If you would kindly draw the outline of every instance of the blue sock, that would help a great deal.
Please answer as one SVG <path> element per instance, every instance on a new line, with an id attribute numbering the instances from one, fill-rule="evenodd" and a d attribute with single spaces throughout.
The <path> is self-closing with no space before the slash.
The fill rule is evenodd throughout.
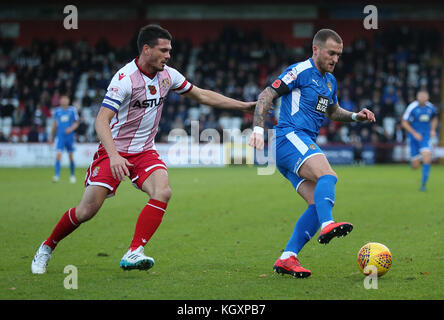
<path id="1" fill-rule="evenodd" d="M 310 239 L 315 235 L 318 230 L 320 226 L 316 211 L 316 206 L 313 204 L 308 206 L 306 210 L 297 221 L 292 234 L 286 247 L 283 251 L 289 251 L 293 252 L 297 254 Z"/>
<path id="2" fill-rule="evenodd" d="M 74 176 L 75 174 L 75 164 L 73 160 L 71 163 L 70 161 L 70 170 L 71 176 Z"/>
<path id="3" fill-rule="evenodd" d="M 425 186 L 428 180 L 431 166 L 430 164 L 423 164 L 422 169 L 422 187 L 426 187 Z"/>
<path id="4" fill-rule="evenodd" d="M 337 181 L 336 177 L 332 175 L 324 175 L 319 178 L 316 185 L 314 192 L 314 199 L 319 222 L 321 224 L 325 222 L 333 220 L 332 209 L 334 205 L 335 197 L 335 185 Z"/>
<path id="5" fill-rule="evenodd" d="M 55 176 L 60 176 L 61 165 L 60 160 L 56 160 L 55 165 Z"/>

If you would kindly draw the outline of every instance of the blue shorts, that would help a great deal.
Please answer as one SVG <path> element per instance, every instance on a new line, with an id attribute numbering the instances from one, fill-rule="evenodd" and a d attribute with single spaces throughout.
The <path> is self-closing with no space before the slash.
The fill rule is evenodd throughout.
<path id="1" fill-rule="evenodd" d="M 420 157 L 422 151 L 431 151 L 431 147 L 430 138 L 428 137 L 423 137 L 421 141 L 416 140 L 414 137 L 410 136 L 409 139 L 410 152 L 411 160 L 413 160 Z"/>
<path id="2" fill-rule="evenodd" d="M 55 142 L 56 148 L 56 152 L 63 152 L 65 149 L 70 153 L 74 152 L 74 140 L 73 138 L 69 139 L 57 137 Z"/>
<path id="3" fill-rule="evenodd" d="M 285 135 L 276 135 L 276 165 L 281 174 L 291 182 L 296 191 L 297 191 L 300 185 L 305 179 L 300 177 L 298 174 L 299 169 L 304 162 L 311 157 L 317 154 L 324 154 L 323 152 L 312 138 L 306 133 L 302 131 L 294 131 L 288 133 Z"/>

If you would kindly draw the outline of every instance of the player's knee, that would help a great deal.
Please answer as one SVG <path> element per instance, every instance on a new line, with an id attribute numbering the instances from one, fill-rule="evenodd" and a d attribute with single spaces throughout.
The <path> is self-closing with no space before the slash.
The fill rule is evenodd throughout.
<path id="1" fill-rule="evenodd" d="M 335 171 L 331 170 L 328 174 L 334 176 L 337 180 L 338 178 L 338 177 Z"/>
<path id="2" fill-rule="evenodd" d="M 94 217 L 100 208 L 101 207 L 94 203 L 91 203 L 87 204 L 83 204 L 76 207 L 76 217 L 79 222 L 85 222 L 89 220 L 93 217 Z"/>
<path id="3" fill-rule="evenodd" d="M 431 164 L 431 162 L 432 158 L 430 153 L 424 153 L 423 158 L 423 163 L 426 164 Z"/>
<path id="4" fill-rule="evenodd" d="M 320 177 L 327 175 L 334 176 L 337 180 L 338 178 L 338 177 L 336 173 L 336 172 L 331 169 L 324 171 L 317 176 L 317 180 L 319 180 Z"/>
<path id="5" fill-rule="evenodd" d="M 172 195 L 172 192 L 170 187 L 168 186 L 164 186 L 166 187 L 158 188 L 156 189 L 151 196 L 151 198 L 164 202 L 168 202 L 170 199 Z"/>

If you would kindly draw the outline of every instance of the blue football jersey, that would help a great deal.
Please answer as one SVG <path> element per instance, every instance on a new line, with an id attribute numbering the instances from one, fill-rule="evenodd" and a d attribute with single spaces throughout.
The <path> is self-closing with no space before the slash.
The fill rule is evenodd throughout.
<path id="1" fill-rule="evenodd" d="M 428 101 L 425 106 L 421 106 L 416 100 L 409 104 L 405 111 L 403 115 L 403 120 L 408 121 L 414 130 L 418 132 L 424 137 L 429 137 L 431 128 L 431 121 L 436 114 L 436 110 L 434 106 Z"/>
<path id="2" fill-rule="evenodd" d="M 73 132 L 72 132 L 68 134 L 65 134 L 65 130 L 69 127 L 73 125 L 74 122 L 78 121 L 78 114 L 75 108 L 76 107 L 70 106 L 65 109 L 60 106 L 55 109 L 53 117 L 54 121 L 56 121 L 57 127 L 57 131 L 56 135 L 59 139 L 63 139 L 71 137 L 75 136 Z"/>
<path id="3" fill-rule="evenodd" d="M 281 97 L 281 102 L 280 113 L 278 123 L 275 127 L 278 135 L 284 135 L 292 131 L 301 130 L 305 132 L 315 140 L 326 117 L 327 108 L 337 103 L 337 85 L 336 78 L 330 73 L 322 75 L 316 67 L 312 59 L 312 57 L 304 61 L 294 64 L 288 67 L 277 79 L 286 84 L 291 91 Z"/>

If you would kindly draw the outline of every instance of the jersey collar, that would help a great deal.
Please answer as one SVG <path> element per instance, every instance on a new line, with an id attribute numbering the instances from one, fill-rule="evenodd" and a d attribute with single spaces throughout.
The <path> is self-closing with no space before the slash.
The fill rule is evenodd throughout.
<path id="1" fill-rule="evenodd" d="M 150 74 L 146 72 L 139 66 L 138 61 L 139 56 L 137 56 L 134 60 L 135 63 L 140 72 L 149 78 L 152 79 L 156 76 L 157 72 L 155 72 L 151 74 Z"/>

